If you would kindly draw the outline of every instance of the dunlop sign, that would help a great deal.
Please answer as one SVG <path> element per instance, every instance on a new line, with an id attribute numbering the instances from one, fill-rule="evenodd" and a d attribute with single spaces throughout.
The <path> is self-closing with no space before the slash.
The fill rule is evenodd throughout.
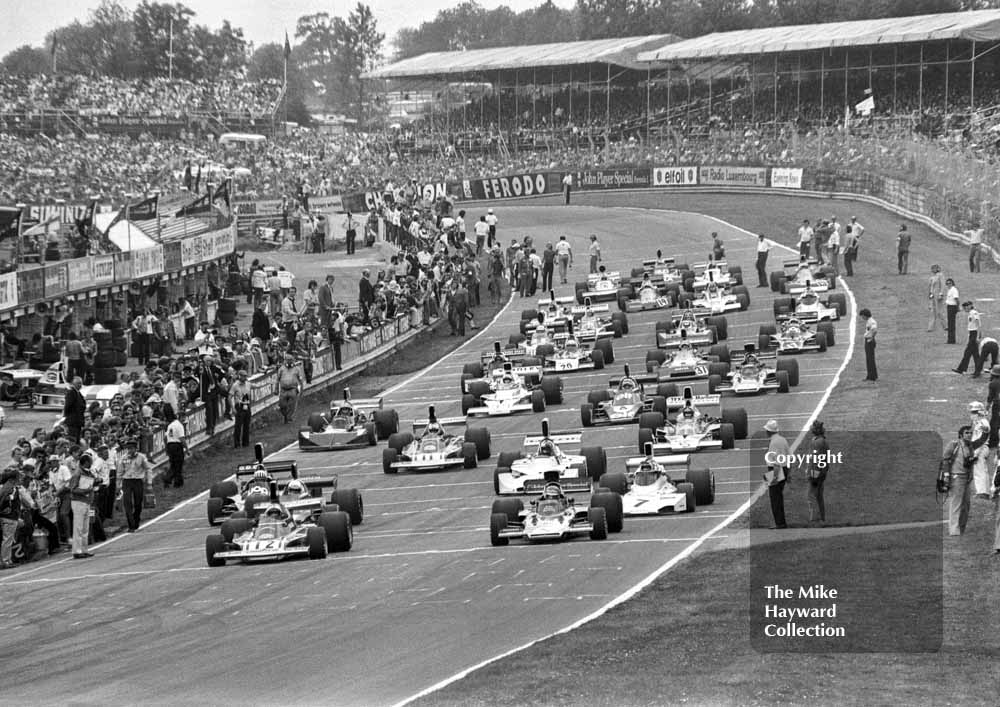
<path id="1" fill-rule="evenodd" d="M 698 171 L 697 167 L 682 166 L 677 167 L 655 167 L 653 171 L 653 186 L 659 186 L 663 187 L 697 185 L 698 183 Z"/>

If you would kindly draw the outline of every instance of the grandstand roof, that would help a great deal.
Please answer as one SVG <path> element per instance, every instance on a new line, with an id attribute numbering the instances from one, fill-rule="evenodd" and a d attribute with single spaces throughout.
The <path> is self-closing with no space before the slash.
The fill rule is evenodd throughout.
<path id="1" fill-rule="evenodd" d="M 658 48 L 640 52 L 636 58 L 641 62 L 686 60 L 824 49 L 840 47 L 886 45 L 959 39 L 981 41 L 1000 41 L 1000 9 L 976 11 L 817 24 L 764 28 L 717 33 L 665 44 Z"/>
<path id="2" fill-rule="evenodd" d="M 142 249 L 158 245 L 136 222 L 123 220 L 113 224 L 107 234 L 109 240 L 123 252 Z M 94 215 L 94 226 L 100 230 L 105 231 L 117 215 L 117 211 L 105 213 L 98 213 Z"/>
<path id="3" fill-rule="evenodd" d="M 364 74 L 362 78 L 408 78 L 440 76 L 543 67 L 562 67 L 591 64 L 610 64 L 626 68 L 646 70 L 646 65 L 636 62 L 638 52 L 667 44 L 678 39 L 674 35 L 661 34 L 648 36 L 606 39 L 445 52 L 432 52 L 400 61 Z"/>

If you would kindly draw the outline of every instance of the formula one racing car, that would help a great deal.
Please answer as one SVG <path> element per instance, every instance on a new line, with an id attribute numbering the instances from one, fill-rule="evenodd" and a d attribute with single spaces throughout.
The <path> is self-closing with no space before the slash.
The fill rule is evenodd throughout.
<path id="1" fill-rule="evenodd" d="M 690 453 L 705 449 L 732 449 L 736 439 L 746 439 L 748 432 L 748 418 L 745 408 L 732 408 L 721 411 L 721 397 L 717 395 L 694 395 L 690 387 L 686 387 L 681 397 L 667 399 L 669 409 L 680 408 L 673 419 L 669 419 L 658 428 L 640 427 L 638 435 L 638 449 L 644 453 L 648 444 L 652 444 L 653 453 L 662 454 Z M 703 409 L 711 406 L 720 407 L 719 416 L 710 415 Z"/>
<path id="2" fill-rule="evenodd" d="M 654 456 L 651 445 L 647 445 L 645 456 L 626 459 L 626 472 L 606 473 L 599 483 L 600 487 L 621 495 L 624 515 L 628 516 L 694 512 L 697 506 L 713 504 L 715 495 L 715 477 L 709 469 L 690 469 L 690 455 L 684 454 L 678 455 Z M 683 474 L 683 481 L 672 478 L 668 472 L 675 469 Z"/>
<path id="3" fill-rule="evenodd" d="M 461 466 L 467 469 L 475 468 L 480 460 L 484 460 L 490 457 L 490 434 L 486 428 L 467 428 L 463 437 L 446 433 L 443 424 L 466 424 L 465 417 L 436 419 L 434 406 L 430 406 L 428 420 L 414 420 L 412 433 L 397 433 L 389 437 L 387 449 L 383 450 L 383 471 L 388 474 L 396 473 L 401 470 L 417 470 L 440 469 L 457 466 Z M 423 432 L 416 436 L 421 427 Z"/>
<path id="4" fill-rule="evenodd" d="M 312 413 L 308 420 L 308 426 L 300 430 L 298 438 L 299 449 L 306 452 L 339 450 L 373 446 L 380 440 L 386 439 L 398 430 L 398 415 L 395 410 L 383 409 L 383 398 L 351 399 L 349 389 L 345 388 L 343 401 L 331 401 L 328 414 Z"/>
<path id="5" fill-rule="evenodd" d="M 592 480 L 597 481 L 606 469 L 606 453 L 602 447 L 583 447 L 577 455 L 565 453 L 558 445 L 579 445 L 582 440 L 582 433 L 550 434 L 548 419 L 543 419 L 541 435 L 529 435 L 524 438 L 524 445 L 535 450 L 526 456 L 521 452 L 504 452 L 499 455 L 497 467 L 494 473 L 494 491 L 500 495 L 535 493 L 544 488 L 546 472 L 558 472 L 560 483 L 564 490 L 573 492 L 590 491 Z"/>
<path id="6" fill-rule="evenodd" d="M 592 390 L 588 393 L 588 401 L 581 405 L 581 419 L 584 426 L 627 424 L 637 422 L 651 426 L 662 423 L 667 413 L 666 399 L 657 391 L 656 395 L 649 394 L 640 380 L 631 376 L 629 366 L 625 365 L 623 379 L 610 379 L 608 388 Z"/>
<path id="7" fill-rule="evenodd" d="M 774 348 L 777 354 L 794 354 L 812 351 L 823 352 L 830 346 L 834 344 L 835 337 L 834 326 L 831 322 L 825 321 L 819 322 L 814 329 L 807 323 L 797 318 L 793 317 L 779 320 L 778 325 L 760 325 L 758 339 L 758 349 L 763 352 L 767 352 Z"/>
<path id="8" fill-rule="evenodd" d="M 750 395 L 775 389 L 780 393 L 787 393 L 791 387 L 799 385 L 799 371 L 797 359 L 791 358 L 778 360 L 776 354 L 757 352 L 755 344 L 745 344 L 742 360 L 733 364 L 727 379 L 720 376 L 709 376 L 708 387 L 710 394 L 729 392 L 739 395 Z"/>

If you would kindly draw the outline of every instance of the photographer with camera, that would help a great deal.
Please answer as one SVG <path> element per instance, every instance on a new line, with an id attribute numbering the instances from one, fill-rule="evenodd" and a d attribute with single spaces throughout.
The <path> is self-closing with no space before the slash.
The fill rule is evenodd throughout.
<path id="1" fill-rule="evenodd" d="M 964 532 L 968 521 L 971 499 L 971 478 L 976 452 L 972 438 L 973 430 L 971 425 L 964 425 L 959 428 L 957 438 L 951 441 L 946 448 L 940 464 L 939 479 L 939 491 L 948 493 L 948 526 L 949 536 L 961 536 Z"/>

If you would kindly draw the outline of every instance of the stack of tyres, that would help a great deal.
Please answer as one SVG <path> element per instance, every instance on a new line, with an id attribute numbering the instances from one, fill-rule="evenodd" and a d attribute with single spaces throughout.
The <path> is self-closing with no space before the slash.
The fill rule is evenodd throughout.
<path id="1" fill-rule="evenodd" d="M 225 325 L 231 324 L 235 321 L 236 315 L 236 300 L 232 298 L 220 298 L 218 302 L 218 317 L 220 324 Z"/>
<path id="2" fill-rule="evenodd" d="M 117 382 L 118 368 L 127 365 L 127 340 L 124 334 L 124 330 L 114 322 L 106 322 L 107 331 L 99 332 L 94 332 L 93 337 L 96 343 L 97 349 L 94 355 L 93 370 L 93 384 L 98 385 L 112 384 Z"/>

